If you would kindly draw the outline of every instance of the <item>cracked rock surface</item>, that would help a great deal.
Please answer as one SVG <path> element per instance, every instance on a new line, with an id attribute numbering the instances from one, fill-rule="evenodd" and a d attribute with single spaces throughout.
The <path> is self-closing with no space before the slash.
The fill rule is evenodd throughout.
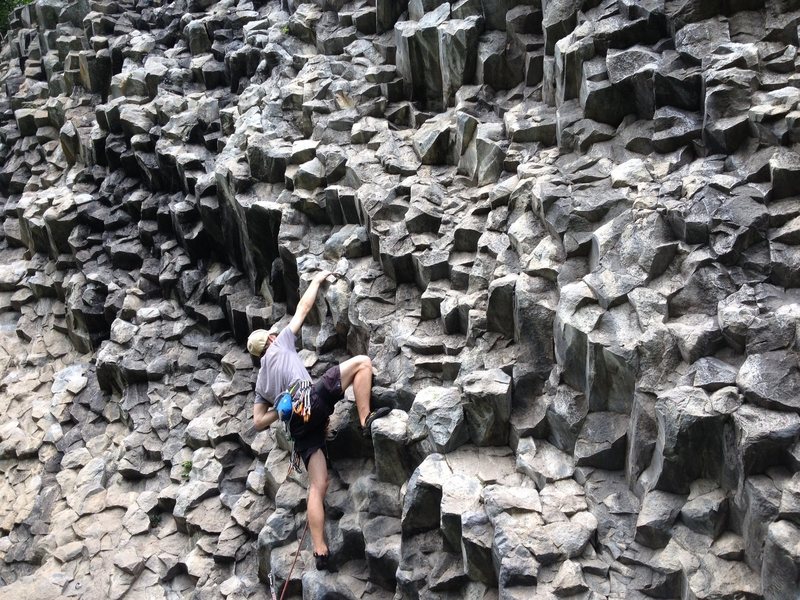
<path id="1" fill-rule="evenodd" d="M 687 600 L 796 600 L 800 582 L 800 4 L 794 1 L 618 0 L 38 0 L 14 11 L 0 54 L 0 594 L 9 598 L 269 598 L 286 583 L 288 597 L 375 599 L 681 598 Z M 314 273 L 323 268 L 334 272 L 302 330 L 300 355 L 314 377 L 349 356 L 368 353 L 375 367 L 373 404 L 393 409 L 363 440 L 349 395 L 332 416 L 326 534 L 337 572 L 318 572 L 304 540 L 306 474 L 289 470 L 289 442 L 281 429 L 256 432 L 250 421 L 256 366 L 243 344 L 252 329 L 285 324 Z"/>

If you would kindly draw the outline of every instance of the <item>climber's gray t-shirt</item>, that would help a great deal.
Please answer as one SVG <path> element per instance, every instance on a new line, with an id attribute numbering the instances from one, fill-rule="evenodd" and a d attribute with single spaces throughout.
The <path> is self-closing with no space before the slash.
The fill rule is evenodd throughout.
<path id="1" fill-rule="evenodd" d="M 255 403 L 262 404 L 273 404 L 276 396 L 287 389 L 290 384 L 298 380 L 311 380 L 310 376 L 295 348 L 295 335 L 288 326 L 282 330 L 263 356 L 255 387 L 256 394 Z"/>

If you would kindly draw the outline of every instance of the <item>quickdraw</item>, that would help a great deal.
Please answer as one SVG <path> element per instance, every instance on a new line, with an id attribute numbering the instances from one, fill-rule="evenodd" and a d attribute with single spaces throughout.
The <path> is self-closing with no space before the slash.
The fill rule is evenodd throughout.
<path id="1" fill-rule="evenodd" d="M 310 381 L 304 380 L 300 380 L 293 385 L 290 389 L 293 399 L 292 405 L 294 414 L 302 417 L 304 424 L 310 420 L 312 407 L 311 404 L 311 391 L 312 385 Z"/>

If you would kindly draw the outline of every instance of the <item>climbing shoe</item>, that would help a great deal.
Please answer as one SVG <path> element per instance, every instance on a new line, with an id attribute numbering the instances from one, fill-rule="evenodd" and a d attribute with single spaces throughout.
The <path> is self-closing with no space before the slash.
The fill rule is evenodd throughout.
<path id="1" fill-rule="evenodd" d="M 381 407 L 369 413 L 365 421 L 365 425 L 361 429 L 362 436 L 365 438 L 371 438 L 371 428 L 374 421 L 387 415 L 392 411 L 389 407 Z"/>
<path id="2" fill-rule="evenodd" d="M 331 571 L 330 564 L 330 553 L 320 554 L 315 553 L 313 554 L 315 561 L 316 569 L 319 571 Z"/>

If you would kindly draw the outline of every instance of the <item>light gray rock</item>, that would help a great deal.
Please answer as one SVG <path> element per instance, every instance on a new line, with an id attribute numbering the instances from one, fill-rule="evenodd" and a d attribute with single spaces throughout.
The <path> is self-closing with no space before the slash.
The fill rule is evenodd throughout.
<path id="1" fill-rule="evenodd" d="M 564 561 L 559 569 L 553 582 L 554 593 L 558 596 L 569 596 L 587 591 L 588 587 L 585 582 L 580 564 L 570 560 Z"/>
<path id="2" fill-rule="evenodd" d="M 636 541 L 651 548 L 663 548 L 670 539 L 670 531 L 685 502 L 685 497 L 660 491 L 656 490 L 645 493 L 636 524 Z"/>
<path id="3" fill-rule="evenodd" d="M 797 525 L 800 518 L 800 477 L 795 473 L 786 485 L 783 490 L 780 507 L 780 511 L 779 518 L 791 521 Z"/>
<path id="4" fill-rule="evenodd" d="M 781 410 L 795 410 L 799 408 L 797 398 L 793 392 L 797 387 L 800 374 L 797 357 L 793 352 L 778 351 L 749 355 L 742 365 L 737 376 L 737 384 L 746 398 L 750 401 L 766 408 Z"/>
<path id="5" fill-rule="evenodd" d="M 777 600 L 787 600 L 792 597 L 800 583 L 800 572 L 796 540 L 800 534 L 797 526 L 786 521 L 778 521 L 769 525 L 765 542 L 763 563 L 760 574 L 764 587 L 764 597 Z"/>
<path id="6" fill-rule="evenodd" d="M 756 573 L 743 563 L 736 561 L 728 561 L 720 559 L 710 554 L 701 563 L 700 567 L 690 578 L 688 584 L 691 592 L 699 597 L 707 597 L 715 595 L 755 595 L 759 593 L 759 586 Z"/>
<path id="7" fill-rule="evenodd" d="M 572 456 L 543 441 L 535 441 L 530 438 L 524 438 L 519 441 L 517 452 L 517 469 L 532 479 L 536 484 L 538 488 L 542 488 L 546 483 L 568 478 L 573 475 L 575 466 Z"/>
<path id="8" fill-rule="evenodd" d="M 419 445 L 417 452 L 423 456 L 436 452 L 450 452 L 468 441 L 469 431 L 462 402 L 462 397 L 457 388 L 430 387 L 422 390 L 416 395 L 408 417 L 408 440 Z"/>
<path id="9" fill-rule="evenodd" d="M 474 513 L 480 509 L 480 505 L 482 486 L 480 481 L 476 476 L 456 473 L 447 480 L 442 487 L 441 514 L 441 533 L 454 551 L 461 549 L 462 529 L 462 515 L 469 513 Z"/>

